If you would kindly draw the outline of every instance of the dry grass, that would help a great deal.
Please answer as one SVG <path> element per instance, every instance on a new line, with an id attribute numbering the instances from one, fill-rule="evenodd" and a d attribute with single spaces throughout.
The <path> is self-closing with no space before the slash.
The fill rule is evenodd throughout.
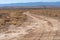
<path id="1" fill-rule="evenodd" d="M 57 19 L 54 19 L 54 18 L 59 18 L 60 19 L 60 9 L 27 9 L 27 10 L 22 10 L 20 9 L 20 10 L 16 9 L 15 10 L 14 9 L 3 10 L 4 9 L 0 10 L 0 40 L 2 39 L 2 40 L 9 40 L 10 39 L 10 40 L 53 40 L 53 38 L 55 38 L 55 36 L 58 36 L 59 34 L 58 34 L 59 33 L 58 30 L 60 30 L 59 24 L 60 25 L 60 22 Z M 21 36 L 20 33 L 23 33 L 24 34 L 24 33 L 28 33 L 26 35 L 23 35 Z M 42 17 L 41 15 L 43 15 Z M 11 34 L 9 34 L 10 32 Z M 14 34 L 13 36 L 12 34 Z M 5 37 L 4 35 L 6 35 Z M 45 37 L 46 39 L 44 39 Z M 18 25 L 16 26 L 16 25 Z M 54 35 L 54 34 L 56 34 Z M 17 35 L 15 36 L 15 35 Z M 1 36 L 3 36 L 1 37 Z M 52 38 L 52 37 L 54 37 Z M 25 13 L 25 14 L 24 14 Z M 47 17 L 46 16 L 47 16 Z M 51 17 L 52 17 L 52 18 Z M 7 31 L 6 31 L 7 30 Z M 3 32 L 4 32 L 4 33 Z M 56 33 L 57 32 L 57 33 Z M 2 34 L 1 33 L 2 33 Z M 56 35 L 57 34 L 57 35 Z M 60 37 L 60 36 L 59 36 Z M 57 37 L 56 37 L 57 38 Z M 50 38 L 50 39 L 49 39 Z"/>
<path id="2" fill-rule="evenodd" d="M 30 10 L 30 12 L 35 14 L 48 16 L 53 17 L 60 17 L 60 9 L 42 9 L 38 10 Z"/>
<path id="3" fill-rule="evenodd" d="M 12 25 L 10 24 L 17 25 L 21 25 L 27 18 L 27 16 L 22 13 L 28 11 L 32 14 L 43 15 L 45 16 L 54 17 L 60 18 L 60 9 L 32 9 L 28 10 L 30 9 L 26 10 L 23 10 L 19 9 L 21 10 L 15 9 L 16 10 L 12 9 L 8 10 L 10 9 L 6 10 L 2 10 L 4 9 L 0 10 L 0 29 L 3 27 L 1 26 L 5 27 L 7 25 Z"/>

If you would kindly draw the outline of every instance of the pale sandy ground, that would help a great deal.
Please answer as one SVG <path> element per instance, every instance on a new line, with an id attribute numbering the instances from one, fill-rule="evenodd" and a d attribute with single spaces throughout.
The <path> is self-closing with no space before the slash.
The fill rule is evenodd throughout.
<path id="1" fill-rule="evenodd" d="M 0 34 L 0 40 L 60 40 L 60 23 L 58 19 L 51 18 L 49 17 L 41 16 L 33 14 L 30 14 L 29 12 L 24 12 L 23 14 L 28 16 L 26 17 L 28 17 L 26 22 L 23 23 L 20 27 L 16 27 L 16 25 L 11 25 L 9 26 L 9 30 L 5 32 L 1 33 Z M 7 34 L 7 32 L 8 32 L 8 33 Z"/>

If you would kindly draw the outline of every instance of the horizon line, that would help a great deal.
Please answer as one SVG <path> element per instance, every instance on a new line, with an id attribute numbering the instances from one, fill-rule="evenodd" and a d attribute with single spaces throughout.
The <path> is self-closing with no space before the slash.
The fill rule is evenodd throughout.
<path id="1" fill-rule="evenodd" d="M 1 4 L 10 4 L 21 3 L 36 3 L 34 2 L 15 2 L 13 3 L 0 3 Z M 56 1 L 56 2 L 60 2 L 60 1 Z M 48 1 L 48 3 L 49 3 L 49 2 Z"/>

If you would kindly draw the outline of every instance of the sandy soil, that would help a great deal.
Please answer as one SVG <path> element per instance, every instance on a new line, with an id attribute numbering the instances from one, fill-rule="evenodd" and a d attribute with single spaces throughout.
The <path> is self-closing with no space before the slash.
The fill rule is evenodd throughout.
<path id="1" fill-rule="evenodd" d="M 29 12 L 24 12 L 23 14 L 28 16 L 26 17 L 28 17 L 26 22 L 24 22 L 21 26 L 17 27 L 16 25 L 10 25 L 8 31 L 1 33 L 0 34 L 0 40 L 60 40 L 60 23 L 58 19 L 56 19 L 44 16 L 40 16 L 38 15 L 32 14 Z"/>

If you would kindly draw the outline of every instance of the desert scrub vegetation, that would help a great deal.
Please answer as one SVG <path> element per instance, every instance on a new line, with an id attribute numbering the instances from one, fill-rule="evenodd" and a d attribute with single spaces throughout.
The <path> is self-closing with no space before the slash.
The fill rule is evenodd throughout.
<path id="1" fill-rule="evenodd" d="M 6 28 L 8 28 L 10 24 L 11 25 L 15 25 L 19 26 L 24 22 L 26 21 L 27 17 L 27 16 L 22 13 L 24 12 L 0 12 L 0 31 L 1 33 L 1 29 Z M 5 11 L 6 11 L 6 10 L 5 9 Z"/>
<path id="2" fill-rule="evenodd" d="M 31 13 L 35 14 L 48 16 L 53 17 L 59 17 L 60 19 L 60 9 L 41 9 L 39 10 L 30 10 Z"/>
<path id="3" fill-rule="evenodd" d="M 57 9 L 53 8 L 55 9 L 49 8 L 51 9 L 47 8 L 43 9 L 45 8 L 42 9 L 25 9 L 27 10 L 23 9 L 25 10 L 18 9 L 20 10 L 16 9 L 18 10 L 14 9 L 16 10 L 11 9 L 5 10 L 1 9 L 3 10 L 0 10 L 0 29 L 1 27 L 2 26 L 14 24 L 12 25 L 20 25 L 25 21 L 27 20 L 27 16 L 22 13 L 29 11 L 31 14 L 42 15 L 51 17 L 55 17 L 60 18 L 60 9 Z"/>

